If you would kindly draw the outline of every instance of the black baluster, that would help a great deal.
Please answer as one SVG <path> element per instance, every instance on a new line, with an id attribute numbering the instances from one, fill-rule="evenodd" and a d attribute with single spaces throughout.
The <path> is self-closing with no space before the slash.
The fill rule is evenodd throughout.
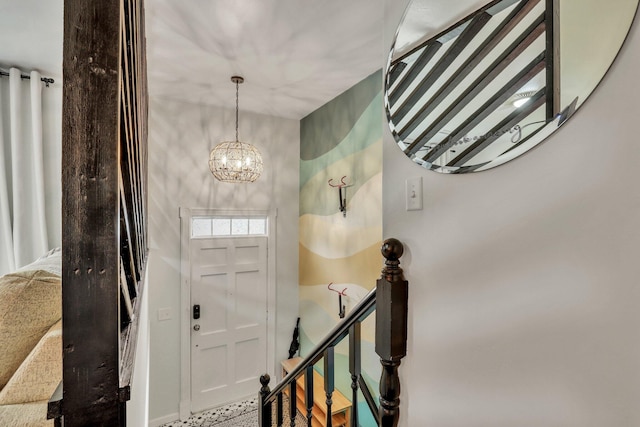
<path id="1" fill-rule="evenodd" d="M 306 416 L 307 418 L 307 427 L 312 427 L 312 420 L 313 398 L 313 366 L 311 365 L 306 368 L 305 375 L 305 401 L 307 412 Z"/>
<path id="2" fill-rule="evenodd" d="M 398 369 L 402 358 L 406 355 L 408 283 L 404 278 L 403 272 L 399 265 L 399 259 L 403 253 L 403 244 L 395 239 L 387 239 L 382 246 L 381 252 L 386 259 L 381 278 L 377 281 L 376 296 L 376 353 L 380 356 L 383 369 L 380 382 L 380 426 L 385 427 L 397 427 L 399 418 L 400 388 Z"/>
<path id="3" fill-rule="evenodd" d="M 271 401 L 265 403 L 265 397 L 269 394 L 270 390 L 268 385 L 271 377 L 267 374 L 265 374 L 260 377 L 260 382 L 262 386 L 259 393 L 259 400 L 258 398 L 259 410 L 258 412 L 259 416 L 259 427 L 272 427 L 272 406 Z"/>
<path id="4" fill-rule="evenodd" d="M 351 426 L 358 426 L 358 383 L 361 373 L 361 322 L 356 322 L 350 327 L 349 334 L 349 370 L 351 374 L 352 384 L 351 383 L 352 393 L 352 399 L 351 418 L 350 422 Z"/>
<path id="5" fill-rule="evenodd" d="M 277 427 L 282 427 L 283 423 L 283 401 L 282 392 L 281 392 L 277 394 L 276 408 L 276 421 Z"/>
<path id="6" fill-rule="evenodd" d="M 400 364 L 400 360 L 386 360 L 380 359 L 383 369 L 380 382 L 380 410 L 381 426 L 386 427 L 397 427 L 399 416 L 400 390 L 400 385 L 398 373 L 398 367 Z"/>
<path id="7" fill-rule="evenodd" d="M 296 381 L 295 379 L 289 384 L 290 390 L 290 394 L 289 392 L 290 400 L 289 405 L 290 423 L 290 427 L 296 427 L 297 405 L 297 390 Z"/>
<path id="8" fill-rule="evenodd" d="M 333 346 L 326 348 L 324 355 L 324 385 L 326 397 L 326 427 L 332 427 L 332 395 L 335 389 L 334 372 L 335 365 L 334 360 L 334 347 Z"/>

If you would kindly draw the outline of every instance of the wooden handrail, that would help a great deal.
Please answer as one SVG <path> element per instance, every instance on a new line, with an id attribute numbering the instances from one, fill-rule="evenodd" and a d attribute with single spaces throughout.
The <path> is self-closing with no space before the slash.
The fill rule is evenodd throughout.
<path id="1" fill-rule="evenodd" d="M 342 339 L 346 337 L 349 331 L 349 327 L 357 321 L 365 319 L 376 308 L 376 290 L 374 289 L 367 294 L 346 317 L 331 330 L 320 343 L 316 345 L 309 355 L 304 358 L 297 367 L 287 374 L 278 385 L 265 396 L 265 402 L 270 402 L 274 400 L 277 394 L 284 391 L 287 384 L 293 381 L 304 373 L 307 366 L 314 365 L 323 357 L 324 353 L 329 347 L 337 345 Z"/>
<path id="2" fill-rule="evenodd" d="M 359 384 L 378 425 L 385 427 L 396 427 L 399 419 L 400 387 L 398 368 L 402 358 L 406 355 L 408 284 L 399 265 L 399 260 L 404 250 L 402 243 L 396 239 L 386 239 L 381 249 L 385 262 L 381 277 L 377 282 L 376 288 L 367 294 L 345 318 L 334 327 L 316 347 L 271 390 L 268 385 L 271 377 L 267 374 L 260 377 L 261 386 L 259 397 L 259 426 L 264 427 L 271 427 L 272 419 L 272 402 L 277 399 L 277 425 L 282 426 L 282 394 L 289 385 L 291 424 L 295 418 L 296 408 L 295 382 L 298 377 L 305 375 L 305 390 L 306 416 L 310 426 L 313 401 L 313 365 L 324 357 L 325 361 L 325 388 L 327 409 L 326 414 L 328 427 L 332 425 L 331 404 L 334 389 L 333 348 L 349 334 L 350 340 L 350 358 L 349 365 L 354 393 L 351 424 L 356 427 L 358 421 L 357 400 L 357 388 Z M 360 323 L 376 309 L 376 352 L 380 357 L 383 368 L 380 383 L 380 408 L 376 407 L 370 392 L 361 378 L 359 340 Z"/>

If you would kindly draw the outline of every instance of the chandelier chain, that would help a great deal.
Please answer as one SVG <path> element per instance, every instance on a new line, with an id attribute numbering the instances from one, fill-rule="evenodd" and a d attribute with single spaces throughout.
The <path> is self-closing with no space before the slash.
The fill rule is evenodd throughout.
<path id="1" fill-rule="evenodd" d="M 239 112 L 239 94 L 238 96 L 239 91 L 238 86 L 239 88 L 239 82 L 240 81 L 236 80 L 236 125 L 235 129 L 236 137 L 236 142 L 239 141 L 238 132 Z"/>

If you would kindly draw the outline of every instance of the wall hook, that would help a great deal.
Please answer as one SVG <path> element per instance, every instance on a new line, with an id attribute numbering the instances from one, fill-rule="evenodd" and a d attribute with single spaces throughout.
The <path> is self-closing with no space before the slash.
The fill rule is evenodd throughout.
<path id="1" fill-rule="evenodd" d="M 346 175 L 341 178 L 340 184 L 332 184 L 333 179 L 329 179 L 328 183 L 331 187 L 338 188 L 339 196 L 339 210 L 343 213 L 343 217 L 346 217 L 346 188 L 351 186 L 351 184 L 346 184 L 345 179 L 346 179 Z M 344 193 L 342 192 L 344 187 Z"/>
<path id="2" fill-rule="evenodd" d="M 328 289 L 338 294 L 339 312 L 339 316 L 341 319 L 345 317 L 346 311 L 346 307 L 342 303 L 342 296 L 346 296 L 346 292 L 347 288 L 345 288 L 341 291 L 338 290 L 331 287 L 333 283 L 332 282 L 328 284 Z"/>

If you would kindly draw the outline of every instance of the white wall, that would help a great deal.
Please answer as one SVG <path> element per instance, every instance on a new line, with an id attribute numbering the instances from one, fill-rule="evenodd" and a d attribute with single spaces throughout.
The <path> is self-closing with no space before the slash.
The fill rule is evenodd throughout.
<path id="1" fill-rule="evenodd" d="M 640 424 L 640 341 L 637 334 L 640 323 L 640 261 L 640 194 L 636 188 L 640 173 L 640 153 L 637 127 L 640 93 L 637 77 L 640 66 L 640 29 L 637 21 L 629 40 L 607 77 L 571 120 L 538 148 L 507 164 L 485 172 L 457 176 L 436 174 L 414 165 L 397 149 L 387 127 L 384 131 L 384 237 L 397 237 L 407 245 L 402 264 L 410 284 L 409 354 L 402 365 L 401 426 L 492 426 L 634 427 Z M 405 178 L 423 176 L 425 201 L 423 211 L 404 212 L 403 190 Z M 389 47 L 405 1 L 387 0 L 384 46 Z"/>
<path id="2" fill-rule="evenodd" d="M 263 156 L 265 167 L 264 173 L 255 183 L 243 185 L 216 182 L 208 168 L 208 156 L 210 149 L 222 140 L 232 140 L 235 135 L 235 110 L 155 99 L 151 99 L 150 109 L 149 164 L 149 231 L 151 255 L 155 261 L 150 273 L 151 373 L 150 421 L 177 419 L 180 397 L 180 224 L 178 207 L 230 209 L 278 209 L 277 227 L 276 276 L 277 309 L 276 316 L 276 361 L 286 357 L 298 309 L 298 243 L 299 121 L 249 113 L 240 111 L 240 140 L 253 143 L 259 148 Z M 169 307 L 172 312 L 172 320 L 157 321 L 157 309 Z M 260 386 L 256 382 L 256 394 Z"/>
<path id="3" fill-rule="evenodd" d="M 148 306 L 149 294 L 148 290 L 149 282 L 149 272 L 153 267 L 153 259 L 148 259 L 146 272 L 144 282 L 148 289 L 144 289 L 140 306 L 136 350 L 133 375 L 131 387 L 131 398 L 127 405 L 126 418 L 127 416 L 127 425 L 132 427 L 137 426 L 143 427 L 148 425 L 149 393 L 149 344 L 150 339 Z"/>
<path id="4" fill-rule="evenodd" d="M 49 248 L 61 246 L 61 133 L 62 111 L 62 60 L 63 38 L 63 0 L 49 0 L 45 2 L 38 0 L 22 0 L 17 2 L 9 1 L 0 2 L 0 39 L 4 42 L 0 51 L 0 68 L 7 70 L 11 67 L 17 67 L 27 74 L 32 70 L 39 70 L 44 77 L 54 78 L 55 84 L 42 88 L 43 116 L 43 152 L 44 166 L 46 222 L 48 229 Z M 3 87 L 8 95 L 8 77 L 0 77 Z"/>

